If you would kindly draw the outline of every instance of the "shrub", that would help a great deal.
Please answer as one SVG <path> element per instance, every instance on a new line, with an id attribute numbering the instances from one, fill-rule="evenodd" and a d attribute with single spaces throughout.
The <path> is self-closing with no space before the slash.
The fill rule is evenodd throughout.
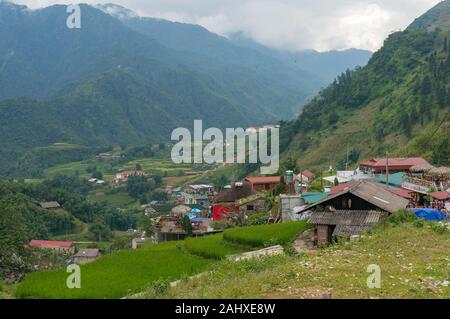
<path id="1" fill-rule="evenodd" d="M 267 223 L 270 216 L 269 213 L 265 212 L 261 212 L 263 213 L 255 213 L 248 216 L 248 219 L 245 220 L 244 225 L 247 226 L 252 226 L 268 224 Z"/>
<path id="2" fill-rule="evenodd" d="M 420 218 L 416 219 L 413 223 L 414 226 L 418 228 L 423 228 L 425 224 L 425 223 L 424 219 Z"/>
<path id="3" fill-rule="evenodd" d="M 395 226 L 399 225 L 404 223 L 413 222 L 417 219 L 414 213 L 408 210 L 404 209 L 403 209 L 391 215 L 388 219 L 389 223 Z"/>
<path id="4" fill-rule="evenodd" d="M 443 233 L 447 232 L 447 228 L 446 224 L 439 222 L 431 222 L 430 225 L 431 229 L 437 233 L 440 234 L 445 234 Z"/>

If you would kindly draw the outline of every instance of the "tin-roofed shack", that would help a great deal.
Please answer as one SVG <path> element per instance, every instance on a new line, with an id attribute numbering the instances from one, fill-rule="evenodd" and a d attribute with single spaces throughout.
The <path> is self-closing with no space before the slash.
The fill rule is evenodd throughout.
<path id="1" fill-rule="evenodd" d="M 388 190 L 383 186 L 372 182 L 364 181 L 357 181 L 359 182 L 349 184 L 335 193 L 332 193 L 323 199 L 312 205 L 307 206 L 297 213 L 312 212 L 308 222 L 315 226 L 315 240 L 316 244 L 323 245 L 331 243 L 334 236 L 342 236 L 348 238 L 353 235 L 358 235 L 362 232 L 368 229 L 389 215 L 407 207 L 409 203 L 409 201 Z"/>

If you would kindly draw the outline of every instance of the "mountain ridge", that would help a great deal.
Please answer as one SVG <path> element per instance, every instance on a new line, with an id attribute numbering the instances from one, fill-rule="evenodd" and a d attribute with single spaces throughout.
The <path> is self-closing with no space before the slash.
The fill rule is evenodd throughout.
<path id="1" fill-rule="evenodd" d="M 297 158 L 297 166 L 313 168 L 318 171 L 327 169 L 330 164 L 340 169 L 357 164 L 360 159 L 390 155 L 395 156 L 422 156 L 437 165 L 450 165 L 450 29 L 434 28 L 412 28 L 389 35 L 382 48 L 373 55 L 367 66 L 342 74 L 307 105 L 295 122 L 285 123 L 282 133 L 282 145 L 285 163 L 292 158 Z M 435 13 L 444 10 L 439 16 L 450 14 L 450 1 L 446 1 L 444 6 L 440 4 L 416 20 L 420 22 L 428 19 L 429 12 Z"/>

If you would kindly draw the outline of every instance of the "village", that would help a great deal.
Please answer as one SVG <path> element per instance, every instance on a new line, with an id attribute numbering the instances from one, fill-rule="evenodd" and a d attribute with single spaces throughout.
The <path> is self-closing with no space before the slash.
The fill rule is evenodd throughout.
<path id="1" fill-rule="evenodd" d="M 325 173 L 314 173 L 307 169 L 300 172 L 286 171 L 284 176 L 250 176 L 226 185 L 219 191 L 210 184 L 189 184 L 180 187 L 162 186 L 167 196 L 167 201 L 163 202 L 154 201 L 141 207 L 143 214 L 152 221 L 152 233 L 140 230 L 128 230 L 132 237 L 131 249 L 137 249 L 144 245 L 183 240 L 189 237 L 201 237 L 219 234 L 227 228 L 265 224 L 273 224 L 297 221 L 306 221 L 312 228 L 301 235 L 301 244 L 297 249 L 306 251 L 331 244 L 339 238 L 355 240 L 375 225 L 383 223 L 389 216 L 403 210 L 408 210 L 426 221 L 447 221 L 450 216 L 450 167 L 434 167 L 423 158 L 412 157 L 408 158 L 376 158 L 360 163 L 355 170 L 336 171 L 331 168 Z M 106 253 L 97 248 L 88 248 L 76 249 L 78 243 L 66 241 L 51 241 L 35 239 L 30 241 L 29 248 L 50 250 L 67 255 L 69 263 L 84 264 L 95 260 Z M 113 187 L 127 182 L 130 176 L 146 176 L 144 170 L 119 171 L 111 183 Z M 40 204 L 43 209 L 58 211 L 62 209 L 58 202 L 44 202 Z M 88 182 L 94 185 L 103 184 L 102 180 L 92 179 Z M 157 212 L 163 207 L 172 207 L 168 213 Z"/>

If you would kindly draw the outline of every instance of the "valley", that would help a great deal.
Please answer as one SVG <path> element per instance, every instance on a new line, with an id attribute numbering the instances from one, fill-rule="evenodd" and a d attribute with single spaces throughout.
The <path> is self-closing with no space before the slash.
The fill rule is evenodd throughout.
<path id="1" fill-rule="evenodd" d="M 82 28 L 66 28 L 67 5 L 56 4 L 36 9 L 5 0 L 0 2 L 0 299 L 198 299 L 449 299 L 450 191 L 450 0 L 441 1 L 401 30 L 390 33 L 376 52 L 350 47 L 322 51 L 270 45 L 275 29 L 262 37 L 257 31 L 231 30 L 225 34 L 214 33 L 206 27 L 212 20 L 183 19 L 200 24 L 165 20 L 113 4 L 80 4 Z M 244 128 L 245 138 L 224 139 L 225 128 Z M 234 163 L 226 160 L 227 147 L 244 140 L 246 148 L 233 147 Z M 340 31 L 348 18 L 324 26 Z M 267 157 L 275 169 L 264 175 Z M 68 285 L 69 276 L 82 284 L 75 288 Z M 311 24 L 305 43 L 315 34 Z M 329 46 L 342 47 L 330 40 Z M 286 41 L 296 38 L 286 34 Z"/>

